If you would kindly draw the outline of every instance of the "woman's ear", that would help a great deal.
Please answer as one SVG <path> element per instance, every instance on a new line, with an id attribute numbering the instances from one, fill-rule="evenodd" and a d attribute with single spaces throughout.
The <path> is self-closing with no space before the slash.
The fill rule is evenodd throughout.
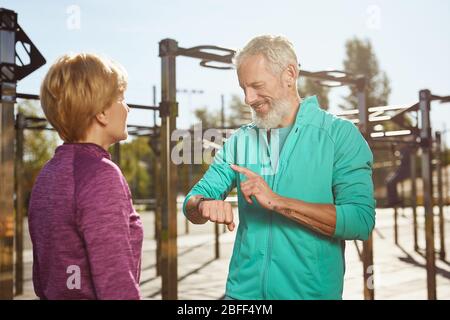
<path id="1" fill-rule="evenodd" d="M 104 126 L 106 126 L 108 123 L 108 119 L 107 115 L 105 111 L 103 111 L 95 115 L 96 120 L 100 123 L 98 124 L 100 124 Z"/>

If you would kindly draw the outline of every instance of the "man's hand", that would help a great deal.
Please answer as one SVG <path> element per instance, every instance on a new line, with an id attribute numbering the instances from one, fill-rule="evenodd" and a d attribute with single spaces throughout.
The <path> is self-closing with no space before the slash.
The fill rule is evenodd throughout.
<path id="1" fill-rule="evenodd" d="M 233 221 L 233 213 L 231 203 L 220 200 L 204 200 L 199 203 L 198 210 L 203 218 L 216 223 L 222 224 L 226 224 L 229 231 L 233 231 L 235 227 L 235 223 Z"/>
<path id="2" fill-rule="evenodd" d="M 336 225 L 336 209 L 334 204 L 326 204 L 308 203 L 300 200 L 283 197 L 273 192 L 262 177 L 248 169 L 234 165 L 230 165 L 233 170 L 246 176 L 248 180 L 241 183 L 241 190 L 247 202 L 253 203 L 250 197 L 254 196 L 261 206 L 267 209 L 272 210 L 300 224 L 327 236 L 333 236 Z"/>
<path id="3" fill-rule="evenodd" d="M 253 202 L 250 196 L 254 196 L 260 205 L 265 208 L 273 211 L 275 207 L 280 198 L 275 192 L 273 192 L 266 182 L 262 177 L 250 170 L 233 164 L 229 166 L 235 171 L 245 176 L 248 179 L 240 184 L 242 194 L 248 203 L 252 204 Z"/>

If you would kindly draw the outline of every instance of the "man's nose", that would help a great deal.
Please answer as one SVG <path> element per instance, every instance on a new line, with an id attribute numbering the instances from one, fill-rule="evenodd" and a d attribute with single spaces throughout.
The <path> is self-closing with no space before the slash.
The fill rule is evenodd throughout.
<path id="1" fill-rule="evenodd" d="M 255 91 L 256 90 L 248 89 L 245 92 L 245 103 L 248 105 L 250 105 L 257 101 L 257 95 Z"/>

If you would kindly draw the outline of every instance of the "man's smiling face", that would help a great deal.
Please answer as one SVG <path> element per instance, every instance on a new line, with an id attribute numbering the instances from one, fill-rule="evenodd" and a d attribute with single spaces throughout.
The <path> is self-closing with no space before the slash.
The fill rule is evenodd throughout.
<path id="1" fill-rule="evenodd" d="M 270 68 L 265 58 L 261 55 L 253 55 L 245 58 L 240 65 L 238 72 L 239 85 L 244 90 L 245 98 L 245 103 L 252 108 L 254 121 L 259 127 L 268 128 L 274 128 L 278 126 L 283 118 L 289 110 L 285 97 L 288 95 L 287 86 L 284 86 L 280 75 L 276 75 Z"/>

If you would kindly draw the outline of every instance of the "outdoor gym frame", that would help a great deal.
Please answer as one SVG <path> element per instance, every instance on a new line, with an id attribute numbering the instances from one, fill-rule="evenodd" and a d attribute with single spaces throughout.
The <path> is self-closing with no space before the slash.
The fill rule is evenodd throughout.
<path id="1" fill-rule="evenodd" d="M 415 157 L 417 149 L 421 149 L 421 166 L 423 186 L 423 193 L 425 216 L 425 251 L 427 278 L 427 289 L 428 299 L 432 300 L 437 299 L 436 286 L 436 278 L 434 217 L 433 208 L 433 168 L 432 164 L 433 154 L 433 135 L 430 118 L 431 104 L 434 100 L 444 104 L 450 102 L 450 96 L 441 96 L 432 94 L 427 88 L 419 92 L 419 102 L 408 105 L 372 107 L 368 108 L 368 117 L 363 117 L 368 121 L 364 126 L 369 129 L 366 139 L 371 146 L 381 143 L 405 145 L 413 146 L 414 150 L 411 160 L 412 204 L 414 223 L 414 242 L 415 250 L 418 251 L 417 241 L 416 198 L 417 193 L 416 186 Z M 438 157 L 437 162 L 439 220 L 440 238 L 440 258 L 445 260 L 445 251 L 443 202 L 442 195 L 443 191 L 442 184 L 441 155 L 441 133 L 436 131 L 436 152 Z M 382 132 L 372 132 L 372 125 L 385 122 L 392 122 L 401 127 L 401 130 Z M 394 206 L 394 242 L 398 245 L 397 224 L 397 208 Z M 359 114 L 362 110 L 348 110 L 338 115 L 351 117 Z M 413 113 L 417 115 L 409 119 L 417 119 L 412 125 L 405 116 Z M 361 117 L 357 119 L 350 119 L 355 123 L 360 123 Z"/>

